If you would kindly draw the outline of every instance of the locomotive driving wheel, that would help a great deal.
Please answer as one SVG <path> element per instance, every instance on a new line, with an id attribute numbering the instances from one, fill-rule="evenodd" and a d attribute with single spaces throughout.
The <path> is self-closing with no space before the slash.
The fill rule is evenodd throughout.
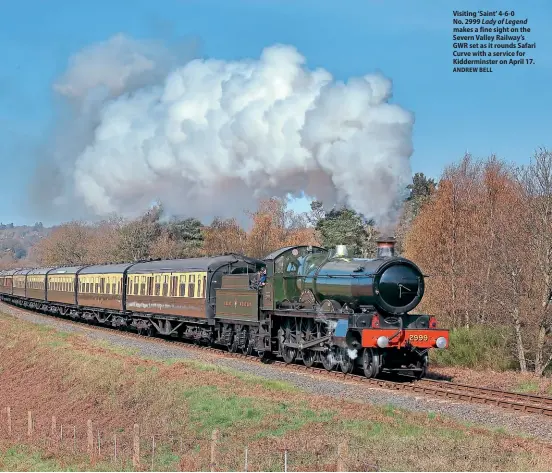
<path id="1" fill-rule="evenodd" d="M 251 336 L 248 329 L 244 328 L 242 331 L 242 336 L 244 341 L 244 345 L 242 346 L 241 350 L 244 355 L 251 355 L 251 354 L 253 350 L 253 346 L 254 340 L 251 339 Z"/>
<path id="2" fill-rule="evenodd" d="M 292 343 L 296 340 L 293 334 L 295 331 L 295 322 L 291 319 L 286 319 L 280 331 L 280 352 L 286 364 L 291 364 L 295 359 L 297 355 L 297 349 L 292 347 L 284 346 L 284 343 Z"/>
<path id="3" fill-rule="evenodd" d="M 233 333 L 235 334 L 232 334 L 232 340 L 230 344 L 228 345 L 228 349 L 230 353 L 234 353 L 237 352 L 239 343 L 239 340 L 237 334 Z"/>
<path id="4" fill-rule="evenodd" d="M 341 350 L 340 362 L 340 366 L 341 370 L 344 374 L 348 374 L 352 372 L 354 367 L 354 360 L 350 357 L 347 349 L 343 348 Z"/>
<path id="5" fill-rule="evenodd" d="M 329 347 L 327 352 L 321 354 L 320 356 L 323 367 L 328 371 L 332 371 L 336 366 L 337 362 L 336 361 L 337 358 L 334 350 L 330 347 Z"/>
<path id="6" fill-rule="evenodd" d="M 370 348 L 366 348 L 363 350 L 362 361 L 362 367 L 366 378 L 371 378 L 376 377 L 379 371 L 379 367 L 377 362 L 377 358 L 374 353 L 374 350 Z"/>
<path id="7" fill-rule="evenodd" d="M 300 324 L 300 328 L 301 338 L 303 343 L 311 341 L 315 339 L 315 327 L 313 321 L 310 319 L 302 319 Z M 308 367 L 312 367 L 316 361 L 317 356 L 317 352 L 309 348 L 301 350 L 301 355 L 304 365 Z"/>
<path id="8" fill-rule="evenodd" d="M 420 371 L 415 371 L 414 373 L 416 380 L 420 380 L 426 376 L 429 362 L 427 354 L 422 357 L 422 358 L 417 364 L 417 368 L 420 368 Z"/>

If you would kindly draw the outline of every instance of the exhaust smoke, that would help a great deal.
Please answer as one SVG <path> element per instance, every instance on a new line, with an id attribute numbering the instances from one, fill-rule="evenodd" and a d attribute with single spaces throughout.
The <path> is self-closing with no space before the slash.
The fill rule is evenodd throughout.
<path id="1" fill-rule="evenodd" d="M 79 100 L 79 107 L 73 107 L 73 122 L 81 124 L 69 153 L 53 153 L 65 156 L 62 177 L 66 195 L 56 201 L 61 205 L 75 206 L 76 196 L 84 204 L 79 213 L 105 216 L 114 212 L 131 217 L 141 213 L 159 199 L 169 213 L 206 220 L 214 216 L 235 217 L 255 208 L 259 200 L 268 197 L 305 196 L 322 200 L 326 207 L 341 203 L 380 223 L 394 221 L 406 187 L 411 180 L 411 167 L 413 115 L 388 101 L 391 96 L 391 81 L 380 75 L 368 75 L 351 79 L 346 83 L 335 81 L 329 72 L 322 69 L 310 70 L 305 67 L 305 58 L 292 46 L 277 45 L 266 48 L 258 59 L 235 61 L 197 58 L 175 68 L 174 57 L 158 46 L 118 37 L 86 51 L 71 62 L 69 69 L 56 85 L 56 91 L 70 101 Z M 166 74 L 161 80 L 159 70 Z"/>

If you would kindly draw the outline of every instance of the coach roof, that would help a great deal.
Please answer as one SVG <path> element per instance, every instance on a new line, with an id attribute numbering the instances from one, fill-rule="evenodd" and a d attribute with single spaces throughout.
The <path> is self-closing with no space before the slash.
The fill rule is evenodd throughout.
<path id="1" fill-rule="evenodd" d="M 64 267 L 56 268 L 53 270 L 48 274 L 49 276 L 58 275 L 75 275 L 78 271 L 84 267 L 85 266 L 71 266 L 69 267 Z"/>
<path id="2" fill-rule="evenodd" d="M 253 258 L 249 258 L 242 255 L 237 255 L 231 254 L 222 256 L 168 260 L 163 260 L 138 263 L 133 266 L 128 270 L 128 274 L 175 272 L 202 271 L 214 271 L 222 266 L 240 261 L 259 266 L 264 266 L 263 262 Z"/>
<path id="3" fill-rule="evenodd" d="M 123 263 L 121 264 L 95 265 L 86 267 L 81 270 L 78 275 L 93 274 L 123 274 L 126 269 L 133 265 L 130 263 Z"/>
<path id="4" fill-rule="evenodd" d="M 35 268 L 29 271 L 28 275 L 45 275 L 50 271 L 54 270 L 56 268 L 52 267 L 47 267 L 49 268 Z"/>

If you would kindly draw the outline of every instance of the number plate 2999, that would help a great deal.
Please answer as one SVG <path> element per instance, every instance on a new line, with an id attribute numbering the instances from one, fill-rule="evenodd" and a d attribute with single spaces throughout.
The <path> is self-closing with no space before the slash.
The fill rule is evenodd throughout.
<path id="1" fill-rule="evenodd" d="M 409 335 L 409 340 L 412 341 L 427 341 L 428 339 L 428 335 L 420 335 L 413 334 Z"/>

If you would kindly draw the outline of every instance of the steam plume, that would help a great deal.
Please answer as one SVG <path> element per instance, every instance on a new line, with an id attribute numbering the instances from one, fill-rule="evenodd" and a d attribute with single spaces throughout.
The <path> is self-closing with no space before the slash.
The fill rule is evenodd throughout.
<path id="1" fill-rule="evenodd" d="M 101 85 L 110 91 L 111 97 L 96 110 L 94 132 L 71 166 L 72 189 L 95 215 L 103 215 L 115 212 L 130 216 L 140 213 L 154 200 L 160 199 L 170 213 L 207 219 L 215 215 L 236 216 L 246 208 L 254 208 L 259 199 L 272 196 L 305 195 L 322 200 L 325 205 L 346 204 L 370 218 L 385 222 L 392 218 L 402 191 L 411 180 L 409 157 L 412 152 L 413 115 L 398 106 L 388 103 L 391 93 L 391 82 L 378 74 L 336 83 L 326 70 L 306 70 L 305 59 L 293 47 L 277 45 L 265 49 L 258 60 L 227 62 L 214 59 L 193 60 L 169 73 L 159 85 L 151 85 L 158 77 L 154 59 L 132 60 L 132 55 L 126 55 L 126 67 L 121 67 L 116 60 L 103 61 L 110 73 L 99 73 L 89 64 L 99 61 L 97 51 L 76 61 L 58 84 L 57 90 L 67 96 L 80 97 Z M 161 55 L 163 66 L 171 63 L 165 55 Z"/>

